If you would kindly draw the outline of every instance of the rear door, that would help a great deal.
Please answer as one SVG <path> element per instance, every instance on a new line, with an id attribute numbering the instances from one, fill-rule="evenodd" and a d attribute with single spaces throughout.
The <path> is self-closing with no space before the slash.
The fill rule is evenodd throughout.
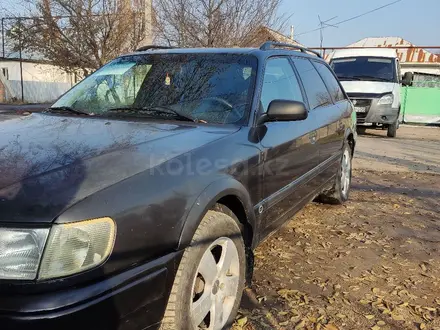
<path id="1" fill-rule="evenodd" d="M 345 131 L 344 123 L 341 119 L 341 115 L 346 105 L 339 100 L 345 97 L 340 86 L 326 65 L 319 61 L 310 60 L 305 58 L 294 58 L 294 62 L 302 80 L 306 90 L 311 108 L 310 117 L 316 122 L 317 128 L 317 146 L 319 149 L 319 159 L 318 178 L 320 185 L 323 185 L 337 173 L 339 160 Z"/>
<path id="2" fill-rule="evenodd" d="M 323 179 L 330 179 L 337 171 L 340 165 L 340 160 L 342 156 L 342 149 L 344 141 L 346 128 L 350 127 L 351 113 L 351 105 L 344 93 L 342 87 L 334 74 L 327 64 L 316 61 L 312 61 L 325 83 L 334 103 L 334 105 L 324 110 L 323 117 L 323 124 L 327 127 L 326 138 L 319 142 L 320 146 L 320 159 L 321 163 L 326 163 L 330 166 L 323 173 Z"/>
<path id="3" fill-rule="evenodd" d="M 301 203 L 307 196 L 312 189 L 312 182 L 308 181 L 308 175 L 319 164 L 319 152 L 315 142 L 316 137 L 315 122 L 309 118 L 303 121 L 291 122 L 272 122 L 266 123 L 260 140 L 264 151 L 264 194 L 265 198 L 258 206 L 266 228 L 266 234 L 278 228 L 286 219 Z M 278 99 L 307 102 L 300 82 L 288 57 L 274 57 L 267 60 L 261 97 L 261 113 L 266 112 L 271 101 Z"/>

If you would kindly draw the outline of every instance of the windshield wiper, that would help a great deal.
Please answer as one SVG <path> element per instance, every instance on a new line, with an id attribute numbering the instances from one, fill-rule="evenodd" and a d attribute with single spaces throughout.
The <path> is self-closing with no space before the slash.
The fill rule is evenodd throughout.
<path id="1" fill-rule="evenodd" d="M 365 75 L 360 75 L 358 76 L 354 76 L 354 78 L 356 78 L 360 80 L 366 80 L 381 81 L 390 82 L 390 80 L 385 78 L 371 76 Z"/>
<path id="2" fill-rule="evenodd" d="M 182 114 L 175 110 L 168 107 L 162 106 L 158 106 L 154 107 L 141 107 L 143 108 L 135 107 L 130 107 L 112 108 L 107 111 L 110 112 L 122 112 L 153 113 L 173 115 L 173 117 L 174 117 L 180 120 L 195 122 L 199 122 L 199 120 L 186 115 Z"/>
<path id="3" fill-rule="evenodd" d="M 80 115 L 85 115 L 89 116 L 93 114 L 89 113 L 88 113 L 84 111 L 75 109 L 71 107 L 67 106 L 62 106 L 58 107 L 51 107 L 45 110 L 50 112 L 52 110 L 57 111 L 59 110 L 74 113 Z"/>

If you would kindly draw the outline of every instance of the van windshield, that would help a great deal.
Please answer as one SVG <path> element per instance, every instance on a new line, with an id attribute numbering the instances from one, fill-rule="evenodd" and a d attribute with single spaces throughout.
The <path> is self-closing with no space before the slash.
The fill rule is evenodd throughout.
<path id="1" fill-rule="evenodd" d="M 390 58 L 372 57 L 352 57 L 346 58 L 335 59 L 331 61 L 331 66 L 340 80 L 358 80 L 373 81 L 396 82 L 396 69 L 394 63 L 394 59 Z"/>
<path id="2" fill-rule="evenodd" d="M 66 110 L 66 113 L 73 113 L 97 116 L 114 116 L 155 117 L 160 119 L 185 120 L 218 124 L 238 124 L 244 122 L 249 112 L 256 73 L 257 60 L 254 56 L 238 54 L 144 54 L 125 56 L 110 62 L 74 87 L 57 101 L 48 111 Z"/>

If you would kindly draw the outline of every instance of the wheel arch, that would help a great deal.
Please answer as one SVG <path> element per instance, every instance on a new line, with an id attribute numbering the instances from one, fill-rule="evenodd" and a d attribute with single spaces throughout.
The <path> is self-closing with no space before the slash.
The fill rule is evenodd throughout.
<path id="1" fill-rule="evenodd" d="M 356 137 L 357 133 L 353 133 L 350 129 L 347 129 L 345 135 L 344 142 L 344 144 L 346 140 L 347 141 L 351 148 L 352 156 L 354 155 L 356 144 Z"/>
<path id="2" fill-rule="evenodd" d="M 232 178 L 227 178 L 216 181 L 210 184 L 198 197 L 191 208 L 188 214 L 179 239 L 178 249 L 185 249 L 190 243 L 194 234 L 203 218 L 209 210 L 214 209 L 217 203 L 225 206 L 231 210 L 243 226 L 243 238 L 247 247 L 251 249 L 255 247 L 256 241 L 255 236 L 257 231 L 255 215 L 253 212 L 253 208 L 250 197 L 245 187 L 239 182 Z"/>

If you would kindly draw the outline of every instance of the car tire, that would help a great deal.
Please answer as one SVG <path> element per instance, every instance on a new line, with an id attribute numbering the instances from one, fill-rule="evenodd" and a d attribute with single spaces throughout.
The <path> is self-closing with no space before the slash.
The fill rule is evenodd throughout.
<path id="1" fill-rule="evenodd" d="M 360 134 L 365 134 L 366 132 L 367 127 L 365 126 L 357 126 L 357 133 Z"/>
<path id="2" fill-rule="evenodd" d="M 232 325 L 240 305 L 242 295 L 245 285 L 246 263 L 245 247 L 239 224 L 228 212 L 219 212 L 216 206 L 216 211 L 212 210 L 208 211 L 195 233 L 190 245 L 185 251 L 177 271 L 162 324 L 160 330 L 191 329 L 197 329 L 202 328 L 229 329 Z M 230 262 L 229 267 L 225 262 Z"/>
<path id="3" fill-rule="evenodd" d="M 348 200 L 350 191 L 352 175 L 352 148 L 347 142 L 344 146 L 340 165 L 332 187 L 322 193 L 318 196 L 317 201 L 327 204 L 342 204 Z"/>
<path id="4" fill-rule="evenodd" d="M 387 136 L 392 138 L 396 137 L 397 133 L 397 128 L 398 130 L 399 123 L 398 118 L 395 123 L 388 125 L 387 132 Z"/>

